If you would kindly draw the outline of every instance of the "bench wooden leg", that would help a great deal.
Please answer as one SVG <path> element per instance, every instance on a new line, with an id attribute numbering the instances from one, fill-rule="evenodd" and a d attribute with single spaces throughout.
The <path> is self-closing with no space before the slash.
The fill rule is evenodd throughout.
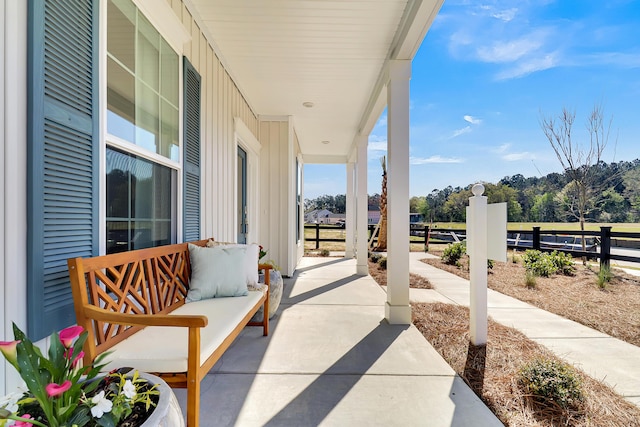
<path id="1" fill-rule="evenodd" d="M 190 379 L 188 384 L 187 391 L 187 427 L 198 427 L 199 423 L 200 403 L 200 383 L 197 379 L 194 381 Z"/>

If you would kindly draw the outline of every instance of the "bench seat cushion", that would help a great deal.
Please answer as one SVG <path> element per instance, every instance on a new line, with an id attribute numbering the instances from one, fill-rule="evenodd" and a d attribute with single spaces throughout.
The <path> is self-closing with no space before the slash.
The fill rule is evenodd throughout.
<path id="1" fill-rule="evenodd" d="M 188 328 L 182 327 L 146 327 L 125 340 L 117 344 L 110 349 L 111 353 L 105 358 L 110 363 L 103 369 L 106 371 L 121 367 L 130 367 L 147 372 L 187 372 Z M 264 293 L 260 291 L 249 291 L 246 296 L 224 298 L 216 298 L 193 302 L 182 306 L 170 314 L 195 315 L 205 315 L 208 319 L 208 325 L 201 330 L 201 363 L 207 359 L 259 301 Z"/>

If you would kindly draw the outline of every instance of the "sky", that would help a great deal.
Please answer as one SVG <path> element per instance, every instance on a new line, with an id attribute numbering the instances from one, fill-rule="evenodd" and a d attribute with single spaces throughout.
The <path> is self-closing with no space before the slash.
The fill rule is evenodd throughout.
<path id="1" fill-rule="evenodd" d="M 557 117 L 565 107 L 575 112 L 574 141 L 587 141 L 586 121 L 594 106 L 600 105 L 607 120 L 611 119 L 611 135 L 602 159 L 606 162 L 640 159 L 640 0 L 597 1 L 593 0 L 446 0 L 413 61 L 410 97 L 410 196 L 425 196 L 435 189 L 468 185 L 479 181 L 496 183 L 504 177 L 519 174 L 529 178 L 563 170 L 540 126 L 541 117 Z M 305 165 L 305 198 L 312 199 L 324 194 L 346 194 L 346 169 L 344 165 Z M 380 157 L 385 154 L 387 135 L 386 110 L 369 136 L 368 194 L 381 193 L 381 174 Z"/>

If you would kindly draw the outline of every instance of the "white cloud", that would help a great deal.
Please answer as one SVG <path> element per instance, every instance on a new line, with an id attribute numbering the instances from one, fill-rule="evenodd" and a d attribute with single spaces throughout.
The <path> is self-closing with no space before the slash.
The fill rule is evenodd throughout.
<path id="1" fill-rule="evenodd" d="M 494 63 L 513 62 L 538 50 L 542 47 L 543 43 L 538 34 L 534 36 L 527 36 L 519 39 L 504 41 L 496 41 L 490 46 L 480 46 L 477 51 L 477 56 L 481 61 Z"/>
<path id="2" fill-rule="evenodd" d="M 501 154 L 507 152 L 511 145 L 510 143 L 506 143 L 501 145 L 492 151 L 494 151 L 496 153 Z"/>
<path id="3" fill-rule="evenodd" d="M 466 115 L 462 118 L 466 121 L 472 124 L 477 125 L 483 122 L 482 121 L 482 120 L 477 118 L 470 115 Z"/>
<path id="4" fill-rule="evenodd" d="M 493 13 L 491 16 L 495 18 L 505 22 L 509 22 L 513 20 L 519 9 L 515 8 L 510 8 L 512 9 L 503 10 Z"/>
<path id="5" fill-rule="evenodd" d="M 470 126 L 466 126 L 466 127 L 459 129 L 455 130 L 449 139 L 452 139 L 464 134 L 471 132 L 472 130 Z"/>
<path id="6" fill-rule="evenodd" d="M 439 155 L 435 155 L 427 158 L 415 157 L 410 157 L 410 164 L 415 165 L 429 164 L 446 163 L 462 163 L 464 160 L 457 158 L 449 158 L 443 157 Z"/>
<path id="7" fill-rule="evenodd" d="M 505 154 L 502 158 L 503 160 L 508 161 L 532 160 L 536 158 L 536 157 L 533 153 L 527 152 L 522 152 L 520 153 L 513 153 Z"/>
<path id="8" fill-rule="evenodd" d="M 368 151 L 371 152 L 386 152 L 387 150 L 387 142 L 386 140 L 384 141 L 377 141 L 369 142 L 368 147 Z"/>
<path id="9" fill-rule="evenodd" d="M 540 71 L 556 67 L 560 63 L 555 52 L 542 57 L 534 58 L 518 63 L 513 67 L 502 71 L 496 75 L 496 80 L 503 80 L 522 77 L 538 71 Z"/>

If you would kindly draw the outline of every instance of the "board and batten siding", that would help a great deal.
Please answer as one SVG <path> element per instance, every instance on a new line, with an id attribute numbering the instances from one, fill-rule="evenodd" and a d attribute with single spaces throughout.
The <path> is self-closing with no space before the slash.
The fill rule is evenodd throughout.
<path id="1" fill-rule="evenodd" d="M 185 45 L 183 53 L 201 76 L 201 207 L 202 211 L 201 238 L 212 237 L 219 241 L 236 241 L 237 232 L 234 226 L 236 219 L 236 194 L 235 190 L 237 151 L 234 122 L 234 118 L 239 117 L 258 140 L 258 118 L 229 74 L 197 21 L 181 0 L 166 0 L 191 36 L 191 42 Z"/>
<path id="2" fill-rule="evenodd" d="M 295 159 L 299 151 L 291 117 L 260 117 L 260 141 L 262 145 L 261 160 L 260 226 L 261 242 L 269 252 L 267 258 L 275 261 L 284 275 L 292 275 L 300 258 L 296 237 L 296 212 L 295 205 L 296 191 L 295 187 L 296 179 Z"/>

